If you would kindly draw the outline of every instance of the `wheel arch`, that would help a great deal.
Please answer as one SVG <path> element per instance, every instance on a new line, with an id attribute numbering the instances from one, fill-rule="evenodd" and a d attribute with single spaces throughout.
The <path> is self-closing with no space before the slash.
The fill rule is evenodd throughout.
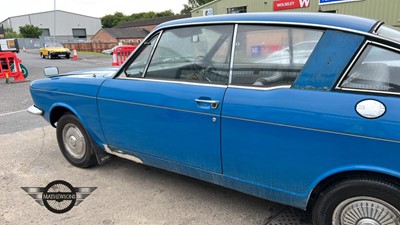
<path id="1" fill-rule="evenodd" d="M 367 170 L 354 170 L 350 171 L 344 171 L 336 173 L 326 177 L 319 182 L 312 190 L 310 194 L 307 202 L 306 209 L 310 213 L 316 201 L 319 194 L 326 189 L 330 187 L 334 184 L 343 180 L 362 178 L 375 179 L 389 182 L 400 186 L 400 175 L 393 173 L 385 173 L 381 171 Z"/>
<path id="2" fill-rule="evenodd" d="M 55 125 L 60 118 L 66 113 L 71 113 L 78 117 L 78 118 L 83 125 L 85 125 L 85 123 L 77 112 L 73 109 L 67 105 L 61 104 L 56 104 L 52 106 L 50 111 L 49 118 L 50 124 L 54 127 L 56 127 L 56 125 Z"/>
<path id="3" fill-rule="evenodd" d="M 83 126 L 92 144 L 97 160 L 100 165 L 105 163 L 106 162 L 110 159 L 110 157 L 98 144 L 93 138 L 91 131 L 87 129 L 87 126 L 85 120 L 71 107 L 65 104 L 56 104 L 51 107 L 51 109 L 49 114 L 49 118 L 50 124 L 54 127 L 56 127 L 56 122 L 66 113 L 70 113 L 75 115 Z"/>

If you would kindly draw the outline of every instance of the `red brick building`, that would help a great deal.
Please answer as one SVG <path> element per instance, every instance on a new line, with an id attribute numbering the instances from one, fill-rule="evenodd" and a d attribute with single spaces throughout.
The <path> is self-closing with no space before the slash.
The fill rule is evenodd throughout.
<path id="1" fill-rule="evenodd" d="M 165 22 L 178 19 L 186 18 L 190 17 L 190 13 L 185 15 L 179 15 L 164 17 L 150 19 L 144 20 L 140 20 L 128 22 L 125 23 L 112 28 L 103 28 L 98 31 L 91 39 L 92 41 L 97 42 L 118 43 L 122 42 L 123 44 L 132 45 L 138 45 L 150 32 L 152 30 L 158 25 Z"/>
<path id="2" fill-rule="evenodd" d="M 117 43 L 121 43 L 131 45 L 138 45 L 149 33 L 150 32 L 145 29 L 139 28 L 132 29 L 114 28 L 101 28 L 91 39 L 92 41 L 97 42 Z"/>

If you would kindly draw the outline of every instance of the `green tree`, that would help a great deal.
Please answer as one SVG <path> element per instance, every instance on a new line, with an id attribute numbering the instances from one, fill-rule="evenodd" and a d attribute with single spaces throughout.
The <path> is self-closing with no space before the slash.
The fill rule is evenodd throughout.
<path id="1" fill-rule="evenodd" d="M 21 26 L 19 27 L 19 31 L 22 36 L 22 37 L 27 38 L 37 38 L 42 34 L 42 30 L 38 27 L 33 25 L 24 25 L 26 26 Z"/>
<path id="2" fill-rule="evenodd" d="M 117 12 L 112 15 L 109 14 L 101 18 L 101 21 L 103 28 L 110 28 L 118 25 L 123 23 L 138 20 L 151 19 L 160 17 L 171 16 L 175 14 L 170 10 L 165 10 L 167 11 L 157 12 L 152 12 L 154 11 L 147 12 L 135 13 L 128 16 L 127 16 L 120 12 Z"/>
<path id="3" fill-rule="evenodd" d="M 184 9 L 181 10 L 181 14 L 189 14 L 193 9 L 197 8 L 202 5 L 206 4 L 214 0 L 188 0 L 188 4 L 184 4 Z"/>
<path id="4" fill-rule="evenodd" d="M 109 14 L 101 18 L 101 21 L 103 28 L 109 28 L 113 27 L 117 25 L 122 21 L 125 21 L 126 16 L 122 13 L 120 12 L 116 12 L 112 15 Z"/>
<path id="5" fill-rule="evenodd" d="M 5 35 L 5 37 L 8 38 L 20 38 L 21 36 L 21 35 L 14 31 L 13 30 L 12 28 L 6 28 L 4 29 Z"/>

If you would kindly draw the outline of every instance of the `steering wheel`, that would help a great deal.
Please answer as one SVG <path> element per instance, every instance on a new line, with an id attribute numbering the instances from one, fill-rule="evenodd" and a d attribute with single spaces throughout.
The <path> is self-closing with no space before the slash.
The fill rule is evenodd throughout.
<path id="1" fill-rule="evenodd" d="M 205 57 L 206 56 L 197 56 L 194 61 L 197 68 L 198 68 L 198 72 L 193 75 L 199 79 L 197 80 L 201 80 L 209 82 L 207 83 L 212 83 L 212 81 L 209 76 L 208 76 L 210 72 L 214 71 L 215 69 L 213 65 L 213 62 Z"/>

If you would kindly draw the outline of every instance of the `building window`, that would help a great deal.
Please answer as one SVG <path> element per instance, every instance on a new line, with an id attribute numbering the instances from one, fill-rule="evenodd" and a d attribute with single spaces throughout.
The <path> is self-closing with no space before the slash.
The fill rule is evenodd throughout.
<path id="1" fill-rule="evenodd" d="M 326 13 L 337 13 L 337 10 L 319 10 L 319 12 Z"/>
<path id="2" fill-rule="evenodd" d="M 247 11 L 247 6 L 240 6 L 242 7 L 238 7 L 228 8 L 227 10 L 227 14 L 231 14 L 242 13 L 246 13 Z"/>
<path id="3" fill-rule="evenodd" d="M 42 30 L 41 28 L 42 32 L 41 36 L 50 36 L 50 33 L 49 28 L 42 28 Z"/>
<path id="4" fill-rule="evenodd" d="M 87 38 L 86 31 L 86 29 L 84 28 L 74 28 L 72 29 L 73 37 L 76 38 Z"/>

